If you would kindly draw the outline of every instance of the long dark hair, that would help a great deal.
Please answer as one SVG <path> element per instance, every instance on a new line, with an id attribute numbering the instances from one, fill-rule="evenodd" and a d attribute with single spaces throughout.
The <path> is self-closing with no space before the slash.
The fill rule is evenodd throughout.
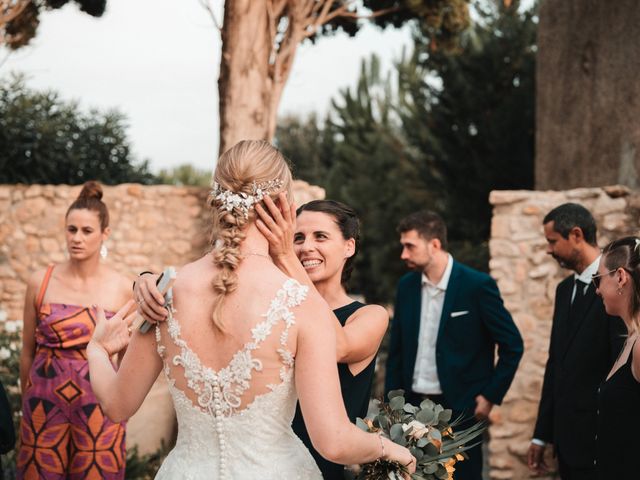
<path id="1" fill-rule="evenodd" d="M 603 249 L 603 260 L 607 270 L 615 270 L 622 268 L 629 273 L 632 280 L 632 295 L 630 307 L 630 315 L 635 319 L 640 310 L 640 238 L 633 236 L 628 236 L 611 242 Z M 634 320 L 634 324 L 639 327 L 638 322 Z"/>
<path id="2" fill-rule="evenodd" d="M 332 216 L 342 235 L 345 240 L 354 239 L 355 243 L 354 253 L 351 257 L 347 258 L 341 274 L 341 285 L 346 286 L 350 278 L 354 268 L 355 258 L 359 250 L 360 244 L 360 223 L 356 211 L 351 207 L 343 203 L 331 200 L 313 200 L 299 207 L 296 212 L 297 216 L 306 211 L 325 213 Z"/>

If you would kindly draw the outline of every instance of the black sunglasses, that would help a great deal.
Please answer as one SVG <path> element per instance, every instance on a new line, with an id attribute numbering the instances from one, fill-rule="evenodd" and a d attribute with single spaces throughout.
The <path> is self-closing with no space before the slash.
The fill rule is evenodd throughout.
<path id="1" fill-rule="evenodd" d="M 600 284 L 601 278 L 606 275 L 609 275 L 615 272 L 620 269 L 624 270 L 628 273 L 630 274 L 631 273 L 627 268 L 623 267 L 618 267 L 618 268 L 610 270 L 604 273 L 600 274 L 596 274 L 592 275 L 592 281 L 596 289 L 598 289 Z"/>
<path id="2" fill-rule="evenodd" d="M 606 275 L 608 275 L 617 271 L 617 269 L 614 269 L 607 272 L 599 274 L 593 274 L 591 279 L 596 289 L 599 289 L 600 282 L 602 277 Z"/>

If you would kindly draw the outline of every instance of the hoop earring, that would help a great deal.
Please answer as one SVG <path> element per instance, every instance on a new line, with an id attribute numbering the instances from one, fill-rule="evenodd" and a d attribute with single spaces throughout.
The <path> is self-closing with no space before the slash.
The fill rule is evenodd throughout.
<path id="1" fill-rule="evenodd" d="M 108 256 L 108 249 L 104 243 L 101 245 L 100 252 L 100 256 L 104 261 Z"/>

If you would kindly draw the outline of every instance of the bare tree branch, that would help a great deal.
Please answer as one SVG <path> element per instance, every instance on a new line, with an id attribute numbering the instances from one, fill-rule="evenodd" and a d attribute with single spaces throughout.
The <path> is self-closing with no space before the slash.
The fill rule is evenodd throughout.
<path id="1" fill-rule="evenodd" d="M 334 3 L 334 0 L 325 0 L 320 13 L 316 17 L 314 24 L 316 27 L 326 23 L 326 19 L 330 10 Z M 346 10 L 346 4 L 340 7 L 335 10 L 338 11 Z"/>
<path id="2" fill-rule="evenodd" d="M 246 57 L 232 63 L 225 54 L 224 45 L 221 63 L 220 98 L 221 137 L 220 148 L 221 153 L 242 138 L 272 138 L 275 131 L 278 107 L 286 84 L 291 72 L 298 48 L 304 39 L 317 35 L 322 27 L 337 18 L 362 19 L 373 18 L 393 12 L 398 8 L 390 8 L 359 15 L 358 0 L 246 0 L 242 1 L 226 0 L 225 10 L 232 7 L 234 14 L 224 27 L 226 33 L 235 34 L 227 49 L 236 53 L 248 50 L 257 54 L 248 64 Z M 259 28 L 260 50 L 246 49 L 253 41 L 248 33 Z M 260 22 L 249 22 L 250 29 L 246 30 L 247 24 L 245 16 L 249 10 Z M 254 95 L 248 102 L 247 95 Z M 213 0 L 198 0 L 202 3 Z M 251 84 L 250 89 L 244 84 Z M 240 37 L 238 31 L 244 32 Z"/>
<path id="3" fill-rule="evenodd" d="M 0 0 L 0 11 L 3 15 L 16 9 L 24 8 L 23 4 L 28 2 L 31 0 Z"/>
<path id="4" fill-rule="evenodd" d="M 278 18 L 275 14 L 275 10 L 274 8 L 273 1 L 269 0 L 266 3 L 267 16 L 268 20 L 269 36 L 271 43 L 271 55 L 275 54 L 276 44 L 275 46 L 276 30 L 276 22 L 278 22 Z"/>
<path id="5" fill-rule="evenodd" d="M 212 6 L 210 3 L 210 0 L 198 0 L 200 4 L 207 12 L 212 20 L 213 23 L 217 30 L 220 31 L 222 30 L 222 23 L 218 21 L 218 19 Z"/>
<path id="6" fill-rule="evenodd" d="M 342 17 L 358 19 L 370 19 L 382 16 L 391 13 L 398 11 L 400 7 L 397 6 L 375 11 L 370 14 L 366 15 L 361 15 L 356 12 L 352 12 L 348 11 L 340 15 Z M 334 15 L 331 19 L 335 18 Z"/>
<path id="7" fill-rule="evenodd" d="M 32 0 L 0 0 L 0 28 L 4 28 L 5 24 L 16 18 L 27 6 Z"/>

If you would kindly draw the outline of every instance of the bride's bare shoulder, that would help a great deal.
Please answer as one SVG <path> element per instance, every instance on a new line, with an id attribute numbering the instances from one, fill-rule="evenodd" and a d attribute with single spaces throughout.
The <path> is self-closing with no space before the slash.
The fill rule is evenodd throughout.
<path id="1" fill-rule="evenodd" d="M 325 300 L 320 296 L 318 292 L 313 289 L 309 289 L 304 300 L 299 305 L 295 307 L 295 313 L 297 321 L 304 323 L 309 323 L 310 326 L 317 325 L 317 326 L 326 324 L 331 325 L 332 318 L 331 316 L 331 312 Z"/>
<path id="2" fill-rule="evenodd" d="M 177 289 L 178 291 L 191 290 L 200 286 L 203 282 L 203 280 L 212 280 L 217 270 L 208 254 L 199 259 L 186 264 L 178 269 L 176 279 L 174 283 L 174 293 Z"/>

